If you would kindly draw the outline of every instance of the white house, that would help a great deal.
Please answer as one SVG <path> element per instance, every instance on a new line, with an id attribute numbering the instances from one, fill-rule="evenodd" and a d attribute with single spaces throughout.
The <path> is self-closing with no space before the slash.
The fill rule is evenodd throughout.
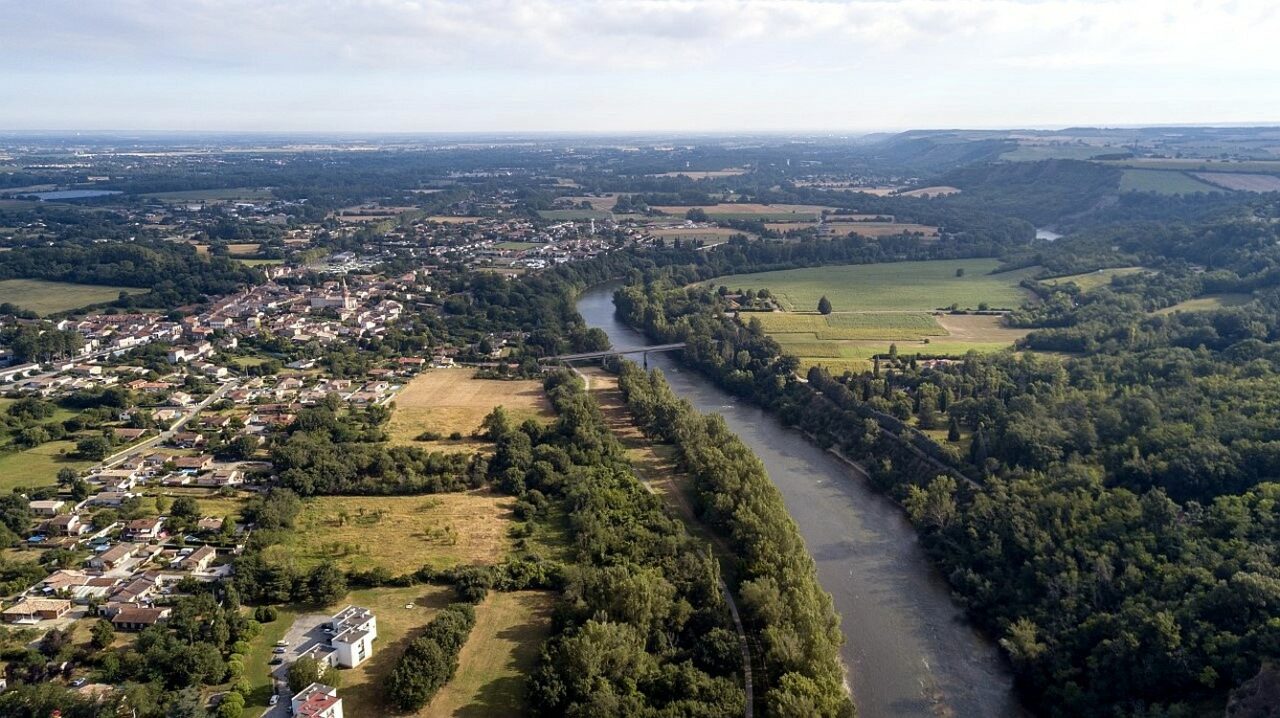
<path id="1" fill-rule="evenodd" d="M 376 617 L 369 609 L 355 606 L 347 606 L 331 618 L 329 626 L 333 632 L 329 643 L 333 649 L 332 660 L 336 665 L 348 668 L 358 666 L 372 655 L 372 643 L 377 637 Z"/>
<path id="2" fill-rule="evenodd" d="M 343 718 L 342 700 L 337 694 L 337 690 L 333 687 L 318 683 L 312 683 L 297 694 L 291 698 L 292 715 L 307 718 Z"/>

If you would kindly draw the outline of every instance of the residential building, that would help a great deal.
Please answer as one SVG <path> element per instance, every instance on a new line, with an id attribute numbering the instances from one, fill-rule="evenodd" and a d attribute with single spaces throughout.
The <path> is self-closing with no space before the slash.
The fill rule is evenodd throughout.
<path id="1" fill-rule="evenodd" d="M 291 698 L 291 706 L 293 715 L 301 718 L 343 718 L 342 700 L 337 694 L 337 690 L 330 686 L 318 683 L 312 683 Z"/>
<path id="2" fill-rule="evenodd" d="M 59 619 L 71 610 L 72 604 L 70 600 L 56 599 L 34 598 L 28 597 L 19 603 L 5 610 L 0 614 L 6 622 L 15 623 L 35 623 L 42 620 Z"/>

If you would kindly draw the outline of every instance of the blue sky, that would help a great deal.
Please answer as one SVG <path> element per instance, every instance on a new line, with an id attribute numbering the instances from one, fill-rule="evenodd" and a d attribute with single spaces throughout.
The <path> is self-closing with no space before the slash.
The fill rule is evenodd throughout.
<path id="1" fill-rule="evenodd" d="M 0 0 L 0 129 L 286 130 L 370 132 L 495 131 L 848 131 L 917 128 L 1280 122 L 1280 4 L 1272 0 L 1049 1 L 991 0 L 187 0 L 172 3 L 151 0 Z"/>

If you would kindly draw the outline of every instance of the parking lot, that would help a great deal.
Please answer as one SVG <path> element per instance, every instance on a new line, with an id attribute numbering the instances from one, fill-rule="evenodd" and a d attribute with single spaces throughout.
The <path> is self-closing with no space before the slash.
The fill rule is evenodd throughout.
<path id="1" fill-rule="evenodd" d="M 270 668 L 276 683 L 276 690 L 281 696 L 280 702 L 263 714 L 264 718 L 286 718 L 289 714 L 289 691 L 287 685 L 287 668 L 299 655 L 318 643 L 326 642 L 329 636 L 323 630 L 331 616 L 320 614 L 305 614 L 297 617 L 282 640 L 287 643 L 285 652 L 277 655 L 283 659 L 283 663 Z"/>

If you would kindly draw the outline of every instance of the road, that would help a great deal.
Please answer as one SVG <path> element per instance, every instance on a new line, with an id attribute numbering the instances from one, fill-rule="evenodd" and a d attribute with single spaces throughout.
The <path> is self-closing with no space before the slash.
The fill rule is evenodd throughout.
<path id="1" fill-rule="evenodd" d="M 108 469 L 118 464 L 129 456 L 140 451 L 148 449 L 171 438 L 174 434 L 181 430 L 196 416 L 211 404 L 217 401 L 239 385 L 238 381 L 233 379 L 225 383 L 199 403 L 191 407 L 185 415 L 176 420 L 166 429 L 159 434 L 146 440 L 128 447 L 109 456 L 91 469 L 94 470 Z"/>

